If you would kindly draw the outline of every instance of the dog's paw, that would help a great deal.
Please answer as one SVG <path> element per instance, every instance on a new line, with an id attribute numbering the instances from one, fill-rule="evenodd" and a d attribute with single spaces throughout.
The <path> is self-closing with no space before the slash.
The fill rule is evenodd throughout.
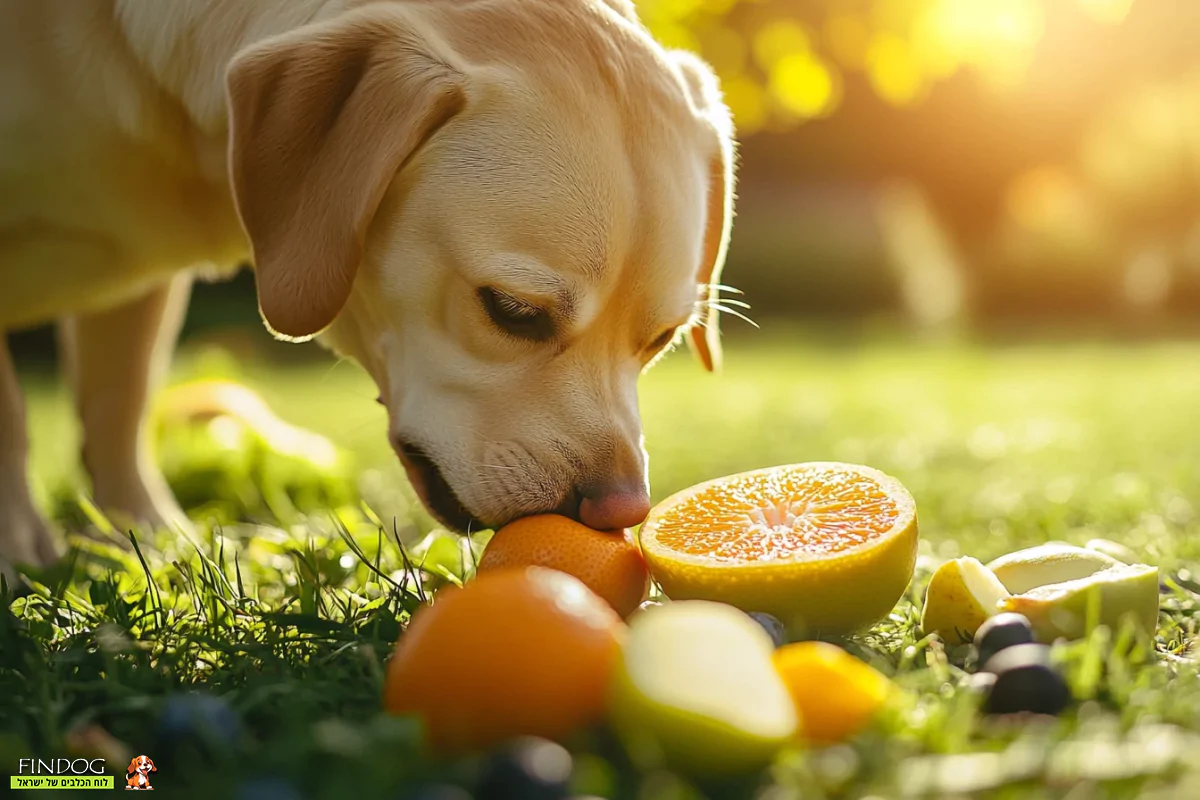
<path id="1" fill-rule="evenodd" d="M 114 526 L 123 532 L 129 530 L 152 531 L 162 529 L 187 533 L 195 532 L 193 524 L 179 505 L 159 474 L 148 480 L 134 478 L 95 486 L 94 502 Z"/>
<path id="2" fill-rule="evenodd" d="M 59 542 L 48 523 L 32 508 L 21 508 L 21 504 L 5 509 L 0 503 L 0 571 L 11 582 L 15 577 L 15 568 L 20 566 L 46 567 L 56 562 L 63 555 Z"/>
<path id="3" fill-rule="evenodd" d="M 144 505 L 97 503 L 111 524 L 123 533 L 132 530 L 143 532 L 149 532 L 165 529 L 173 532 L 194 533 L 194 524 L 173 499 L 168 502 L 163 502 Z"/>

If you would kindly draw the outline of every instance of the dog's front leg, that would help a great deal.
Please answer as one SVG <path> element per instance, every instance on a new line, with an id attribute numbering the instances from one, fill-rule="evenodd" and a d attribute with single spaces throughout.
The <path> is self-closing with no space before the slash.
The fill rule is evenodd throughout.
<path id="1" fill-rule="evenodd" d="M 190 296 L 191 276 L 182 273 L 165 284 L 124 305 L 100 312 L 64 319 L 60 332 L 67 373 L 74 389 L 83 435 L 83 461 L 92 480 L 94 501 L 118 524 L 190 530 L 190 523 L 178 505 L 153 458 L 144 417 L 151 394 L 165 375 Z"/>
<path id="2" fill-rule="evenodd" d="M 26 471 L 28 443 L 23 399 L 9 352 L 4 332 L 0 329 L 0 572 L 12 576 L 11 567 L 16 564 L 43 566 L 53 562 L 58 556 L 57 547 L 45 521 L 36 510 L 30 494 Z"/>

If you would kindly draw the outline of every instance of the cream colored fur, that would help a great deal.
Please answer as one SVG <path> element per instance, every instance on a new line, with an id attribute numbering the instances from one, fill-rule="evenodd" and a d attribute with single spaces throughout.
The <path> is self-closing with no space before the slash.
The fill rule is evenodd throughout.
<path id="1" fill-rule="evenodd" d="M 648 493 L 635 381 L 667 344 L 685 332 L 710 369 L 719 359 L 715 314 L 706 304 L 720 275 L 732 209 L 732 130 L 714 78 L 696 58 L 656 46 L 624 0 L 380 0 L 0 0 L 0 270 L 0 331 L 59 320 L 84 431 L 84 456 L 98 504 L 124 520 L 186 526 L 142 439 L 144 405 L 166 366 L 193 275 L 254 260 L 264 321 L 281 338 L 314 337 L 360 363 L 378 384 L 398 450 L 426 502 L 429 476 L 409 448 L 425 452 L 472 520 L 491 525 L 554 508 L 599 526 L 634 525 L 645 512 Z M 10 358 L 0 345 L 0 562 L 46 563 L 56 549 L 28 494 L 23 409 Z M 506 332 L 496 320 L 496 296 L 523 333 Z M 552 315 L 550 328 L 528 322 L 533 305 Z"/>

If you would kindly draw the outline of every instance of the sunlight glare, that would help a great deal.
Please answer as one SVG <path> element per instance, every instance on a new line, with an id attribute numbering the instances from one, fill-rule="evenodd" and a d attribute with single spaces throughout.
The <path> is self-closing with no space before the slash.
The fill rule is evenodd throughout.
<path id="1" fill-rule="evenodd" d="M 898 106 L 910 105 L 921 96 L 926 88 L 925 76 L 908 43 L 900 37 L 890 34 L 883 34 L 874 38 L 867 55 L 868 75 L 875 90 L 885 101 Z"/>
<path id="2" fill-rule="evenodd" d="M 835 108 L 839 90 L 835 82 L 835 75 L 819 60 L 807 51 L 786 55 L 776 63 L 770 74 L 771 90 L 778 102 L 789 112 L 803 118 L 813 118 L 827 114 Z"/>
<path id="3" fill-rule="evenodd" d="M 1124 21 L 1132 7 L 1134 0 L 1077 0 L 1084 12 L 1097 21 L 1104 24 L 1117 25 Z"/>
<path id="4" fill-rule="evenodd" d="M 805 29 L 797 22 L 790 20 L 780 20 L 766 25 L 759 29 L 753 37 L 753 52 L 758 63 L 766 71 L 771 71 L 778 62 L 789 55 L 808 52 L 810 48 L 810 38 Z"/>

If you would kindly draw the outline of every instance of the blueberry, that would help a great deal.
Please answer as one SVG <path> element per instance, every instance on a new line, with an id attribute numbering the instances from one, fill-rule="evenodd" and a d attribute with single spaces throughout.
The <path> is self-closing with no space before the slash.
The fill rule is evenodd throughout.
<path id="1" fill-rule="evenodd" d="M 1002 650 L 1017 645 L 1034 643 L 1036 640 L 1031 626 L 1027 618 L 1022 615 L 1014 613 L 1002 613 L 987 620 L 978 630 L 974 638 L 974 643 L 977 650 L 977 664 L 983 665 L 993 656 Z"/>
<path id="2" fill-rule="evenodd" d="M 781 647 L 788 643 L 788 637 L 786 629 L 782 622 L 772 615 L 760 612 L 750 612 L 749 616 L 757 622 L 768 634 L 771 638 L 776 648 Z"/>
<path id="3" fill-rule="evenodd" d="M 262 777 L 249 780 L 239 785 L 235 791 L 234 796 L 235 800 L 302 800 L 302 795 L 291 783 L 280 778 L 268 777 Z"/>
<path id="4" fill-rule="evenodd" d="M 569 796 L 568 785 L 573 766 L 571 756 L 565 748 L 553 742 L 533 737 L 524 737 L 515 741 L 492 756 L 484 766 L 476 796 L 477 800 L 564 800 Z"/>
<path id="5" fill-rule="evenodd" d="M 158 716 L 156 728 L 156 744 L 168 760 L 176 756 L 210 760 L 219 755 L 226 755 L 235 750 L 242 737 L 242 726 L 237 714 L 220 698 L 206 693 L 190 692 L 168 697 Z"/>
<path id="6" fill-rule="evenodd" d="M 990 714 L 1011 714 L 1025 712 L 1038 714 L 1057 715 L 1069 705 L 1071 698 L 1065 679 L 1051 664 L 1050 647 L 1037 644 L 1022 644 L 1009 647 L 992 656 L 984 665 L 983 670 L 996 676 L 984 704 L 985 711 Z"/>

